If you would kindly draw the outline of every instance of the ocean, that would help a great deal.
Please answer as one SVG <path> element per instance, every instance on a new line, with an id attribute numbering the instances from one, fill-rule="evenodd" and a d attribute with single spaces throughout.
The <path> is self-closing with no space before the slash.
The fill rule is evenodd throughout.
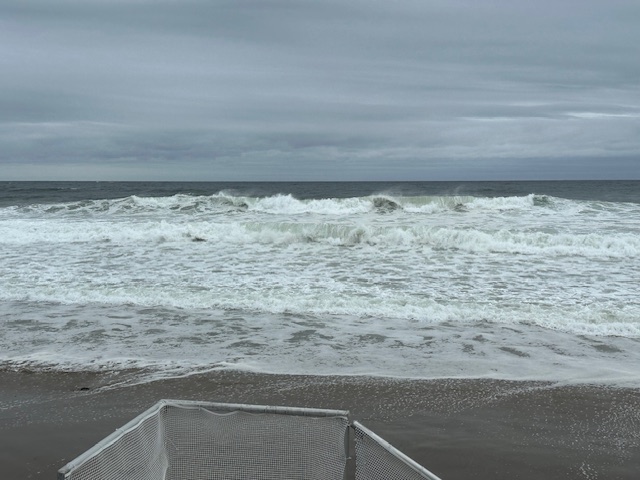
<path id="1" fill-rule="evenodd" d="M 556 182 L 375 182 L 295 183 L 0 182 L 0 370 L 132 372 L 136 382 L 221 369 L 288 374 L 355 375 L 429 379 L 444 378 L 485 378 L 640 386 L 640 181 L 560 181 Z"/>

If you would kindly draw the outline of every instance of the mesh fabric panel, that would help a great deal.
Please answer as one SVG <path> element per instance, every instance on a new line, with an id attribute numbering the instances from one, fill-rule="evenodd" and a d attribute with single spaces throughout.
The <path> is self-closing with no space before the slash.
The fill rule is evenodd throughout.
<path id="1" fill-rule="evenodd" d="M 252 479 L 273 480 L 297 479 L 314 480 L 343 480 L 346 466 L 346 433 L 348 425 L 347 412 L 279 407 L 270 407 L 189 402 L 162 401 L 141 415 L 60 470 L 58 478 L 64 480 L 226 480 Z M 407 457 L 375 434 L 354 421 L 355 465 L 355 480 L 417 479 L 441 480 Z"/>
<path id="2" fill-rule="evenodd" d="M 282 407 L 263 407 L 245 406 L 240 407 L 218 404 L 173 403 L 163 402 L 141 415 L 60 470 L 57 478 L 65 480 L 173 480 L 254 479 L 273 480 L 296 479 L 321 480 L 343 480 L 346 466 L 346 434 L 348 425 L 347 412 L 324 411 L 319 416 L 311 409 L 289 409 Z M 241 408 L 252 410 L 256 413 L 244 412 Z"/>
<path id="3" fill-rule="evenodd" d="M 439 480 L 437 476 L 432 474 L 412 460 L 402 454 L 388 443 L 379 440 L 377 436 L 371 435 L 369 430 L 354 422 L 355 456 L 356 460 L 355 475 L 356 480 L 387 480 L 392 479 L 415 480 Z M 392 451 L 398 452 L 399 456 L 393 455 Z"/>
<path id="4" fill-rule="evenodd" d="M 215 413 L 204 408 L 183 409 L 168 405 L 164 411 L 167 454 L 170 460 L 166 480 L 249 479 L 280 480 L 284 479 L 343 480 L 346 462 L 345 435 L 348 422 L 345 417 L 333 417 L 317 418 L 305 416 L 260 413 L 256 414 L 237 411 L 230 413 Z"/>
<path id="5" fill-rule="evenodd" d="M 117 441 L 107 446 L 98 454 L 86 460 L 67 474 L 65 478 L 69 480 L 160 480 L 165 479 L 165 475 L 168 465 L 168 460 L 164 446 L 164 430 L 159 415 L 155 414 L 142 421 L 137 427 L 122 434 Z"/>

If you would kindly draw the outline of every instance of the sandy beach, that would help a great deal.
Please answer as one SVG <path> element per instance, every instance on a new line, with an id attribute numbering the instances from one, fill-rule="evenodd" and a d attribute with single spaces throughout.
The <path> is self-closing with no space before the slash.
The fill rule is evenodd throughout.
<path id="1" fill-rule="evenodd" d="M 489 380 L 406 380 L 365 377 L 281 376 L 229 371 L 219 371 L 134 385 L 128 383 L 130 372 L 114 374 L 0 372 L 0 462 L 3 479 L 53 479 L 59 468 L 160 399 L 166 398 L 346 409 L 358 420 L 444 479 L 567 479 L 636 479 L 640 470 L 640 391 L 591 385 L 563 386 L 539 382 L 513 382 Z"/>

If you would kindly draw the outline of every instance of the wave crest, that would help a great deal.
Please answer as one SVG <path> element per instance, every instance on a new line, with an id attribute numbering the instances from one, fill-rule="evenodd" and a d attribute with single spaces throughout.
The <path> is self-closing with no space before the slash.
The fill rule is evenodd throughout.
<path id="1" fill-rule="evenodd" d="M 477 211 L 492 211 L 525 210 L 539 207 L 544 208 L 556 208 L 558 203 L 553 197 L 533 195 L 518 197 L 427 196 L 397 196 L 381 194 L 362 197 L 311 199 L 298 199 L 290 194 L 281 194 L 263 197 L 238 196 L 224 192 L 220 192 L 209 196 L 197 196 L 185 194 L 178 194 L 166 197 L 142 197 L 134 195 L 118 199 L 87 200 L 58 204 L 39 204 L 1 209 L 0 215 L 40 214 L 57 216 L 118 215 L 132 215 L 136 216 L 160 213 L 181 215 L 216 214 L 255 212 L 270 214 L 298 215 L 303 214 L 336 215 L 356 215 L 370 212 L 385 214 L 396 212 L 423 214 L 449 212 L 461 213 Z"/>

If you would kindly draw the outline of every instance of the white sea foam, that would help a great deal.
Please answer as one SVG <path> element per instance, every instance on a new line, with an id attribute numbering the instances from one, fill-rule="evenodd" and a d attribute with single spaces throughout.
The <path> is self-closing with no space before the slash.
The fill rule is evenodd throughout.
<path id="1" fill-rule="evenodd" d="M 453 226 L 416 224 L 386 225 L 320 222 L 219 222 L 200 220 L 175 223 L 165 220 L 112 223 L 81 219 L 72 221 L 42 221 L 21 219 L 2 222 L 0 226 L 0 243 L 15 246 L 52 243 L 58 244 L 102 242 L 156 245 L 162 243 L 186 243 L 196 241 L 207 241 L 228 246 L 258 244 L 286 245 L 315 243 L 342 246 L 362 244 L 383 248 L 409 246 L 420 246 L 443 250 L 459 250 L 472 253 L 499 253 L 556 256 L 570 255 L 590 257 L 638 257 L 640 253 L 640 235 L 631 232 L 612 234 L 608 232 L 590 233 L 530 231 L 515 231 L 511 229 L 489 230 L 478 226 L 474 228 Z"/>
<path id="2" fill-rule="evenodd" d="M 635 204 L 577 201 L 536 195 L 494 198 L 455 196 L 404 197 L 385 194 L 364 197 L 302 200 L 286 194 L 264 197 L 236 196 L 223 192 L 210 196 L 132 197 L 0 209 L 0 362 L 15 367 L 74 369 L 146 368 L 173 374 L 211 368 L 246 368 L 284 373 L 367 374 L 422 377 L 453 376 L 547 379 L 557 378 L 634 383 L 639 374 L 628 366 L 639 363 L 640 303 L 637 299 L 640 264 L 640 207 Z"/>
<path id="3" fill-rule="evenodd" d="M 237 312 L 186 311 L 179 309 L 137 309 L 130 307 L 93 307 L 81 312 L 76 307 L 48 305 L 47 311 L 33 312 L 38 318 L 16 324 L 10 320 L 3 327 L 14 335 L 14 344 L 0 353 L 0 361 L 10 368 L 49 369 L 68 371 L 105 371 L 143 369 L 147 378 L 182 375 L 214 369 L 233 368 L 275 373 L 358 375 L 377 375 L 420 378 L 458 377 L 544 380 L 568 382 L 597 382 L 631 386 L 640 386 L 640 374 L 635 366 L 640 360 L 638 340 L 621 337 L 604 337 L 579 336 L 529 325 L 502 325 L 489 322 L 450 322 L 428 325 L 413 321 L 392 321 L 378 317 L 365 319 L 347 316 L 283 316 Z"/>

